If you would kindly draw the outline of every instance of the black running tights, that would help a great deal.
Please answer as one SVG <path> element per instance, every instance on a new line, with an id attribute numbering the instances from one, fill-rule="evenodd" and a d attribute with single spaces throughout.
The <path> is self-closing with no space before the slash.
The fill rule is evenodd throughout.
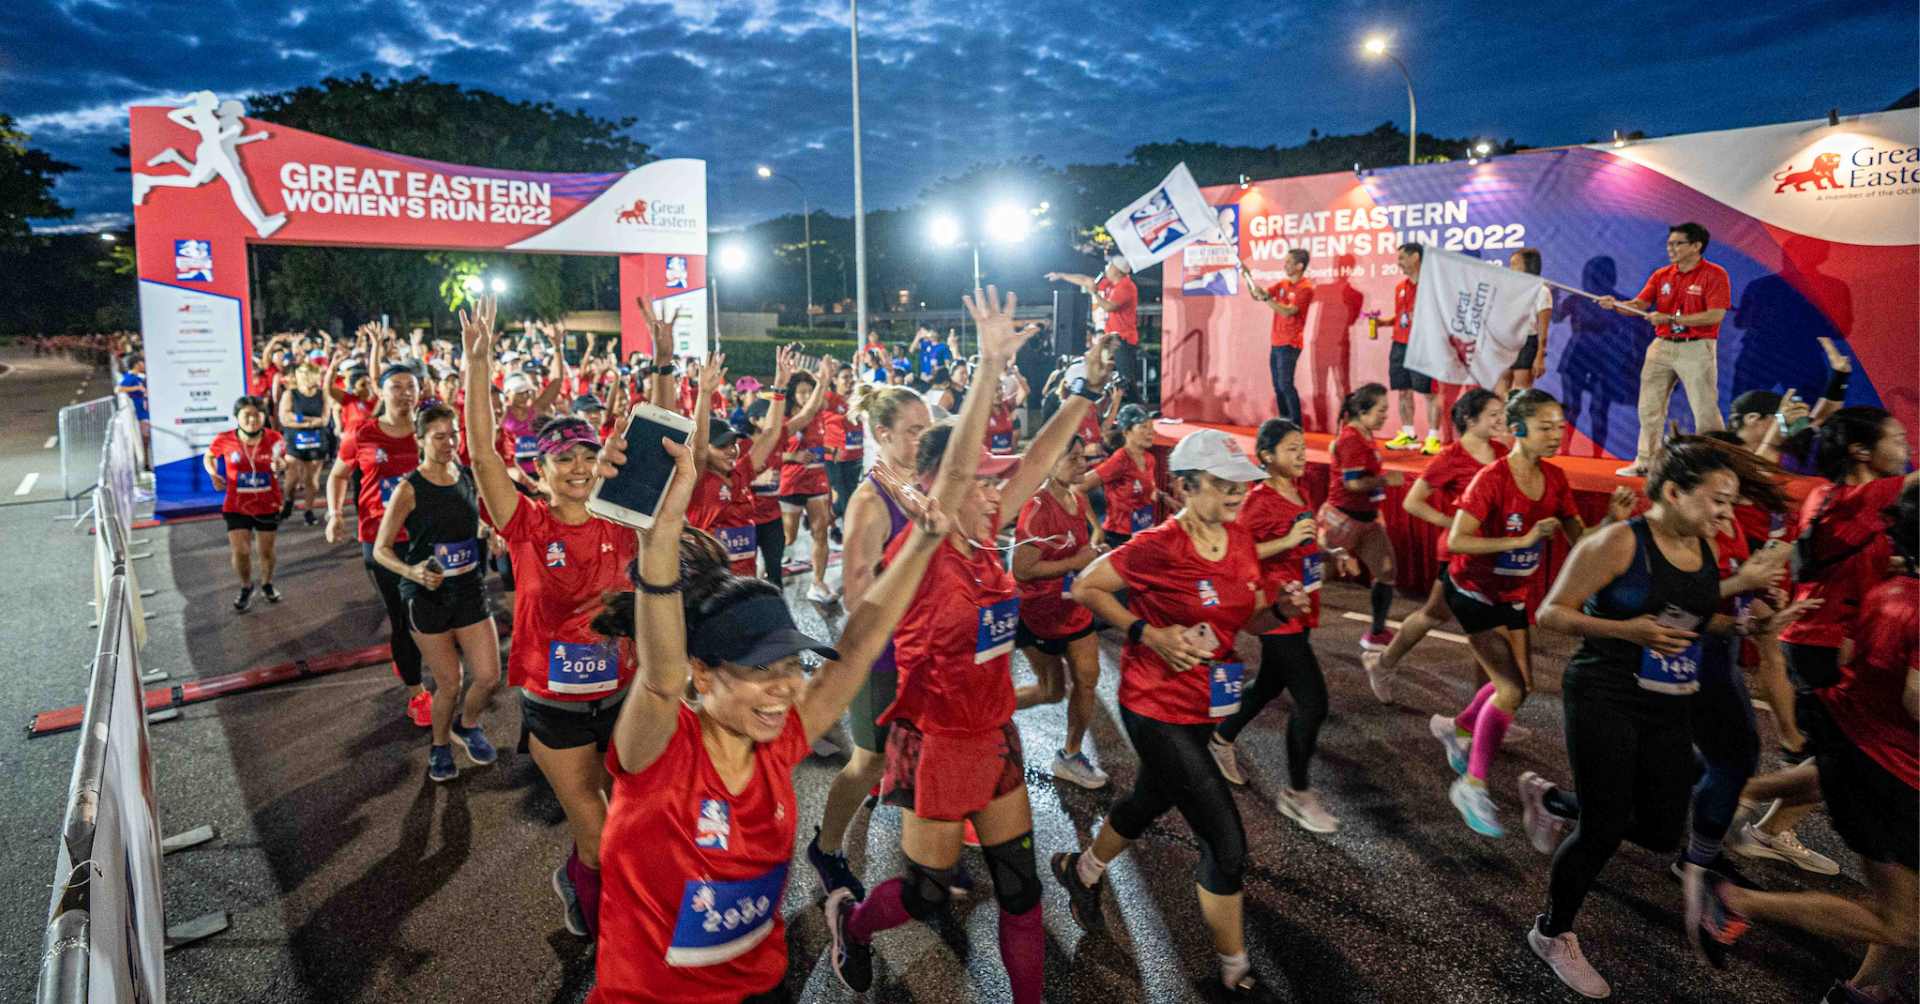
<path id="1" fill-rule="evenodd" d="M 1326 681 L 1310 644 L 1310 630 L 1292 634 L 1260 636 L 1261 662 L 1258 674 L 1241 696 L 1240 709 L 1220 722 L 1215 731 L 1228 744 L 1284 690 L 1291 692 L 1294 706 L 1286 731 L 1289 783 L 1295 791 L 1306 791 L 1309 787 L 1308 769 L 1317 745 L 1317 737 L 1328 713 L 1329 702 Z"/>
<path id="2" fill-rule="evenodd" d="M 1141 762 L 1134 788 L 1115 803 L 1106 822 L 1128 841 L 1137 840 L 1155 820 L 1169 809 L 1178 808 L 1201 845 L 1198 885 L 1217 896 L 1237 895 L 1242 889 L 1247 853 L 1244 829 L 1233 794 L 1206 747 L 1215 727 L 1212 723 L 1172 724 L 1141 715 L 1122 707 L 1122 724 Z"/>
<path id="3" fill-rule="evenodd" d="M 385 607 L 391 630 L 390 648 L 393 661 L 403 682 L 411 688 L 422 684 L 422 655 L 411 635 L 411 625 L 408 607 L 399 590 L 400 576 L 377 563 L 372 556 L 373 544 L 363 543 L 363 562 Z"/>

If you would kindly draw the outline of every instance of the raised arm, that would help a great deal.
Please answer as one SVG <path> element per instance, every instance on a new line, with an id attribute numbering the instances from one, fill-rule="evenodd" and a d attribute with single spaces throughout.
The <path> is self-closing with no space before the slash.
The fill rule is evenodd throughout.
<path id="1" fill-rule="evenodd" d="M 998 389 L 996 380 L 974 379 L 959 409 L 957 423 L 931 495 L 948 517 L 958 519 L 959 508 L 976 473 L 987 421 Z M 1013 323 L 1018 298 L 1010 292 L 1002 303 L 997 287 L 989 286 L 980 297 L 963 296 L 963 301 L 975 321 L 981 349 L 981 367 L 987 372 L 1001 372 L 1019 348 L 1039 331 L 1037 326 L 1016 330 Z M 1065 442 L 1062 438 L 1049 456 L 1056 459 Z M 1055 417 L 1055 425 L 1068 409 L 1064 406 Z M 1038 485 L 1037 479 L 1027 490 L 1027 498 Z M 1017 510 L 1021 502 L 1003 508 Z M 1022 464 L 1023 468 L 1048 466 Z"/>
<path id="2" fill-rule="evenodd" d="M 708 458 L 711 426 L 710 414 L 702 416 L 703 409 L 696 405 L 692 418 L 694 426 L 689 445 L 695 472 L 705 472 Z M 696 385 L 697 401 L 709 401 L 713 392 L 725 379 L 724 354 L 710 353 L 704 363 L 699 367 Z"/>
<path id="3" fill-rule="evenodd" d="M 477 489 L 496 527 L 505 527 L 511 520 L 520 502 L 520 495 L 507 471 L 506 464 L 493 448 L 497 429 L 497 418 L 493 412 L 491 396 L 491 373 L 497 300 L 491 293 L 480 298 L 471 317 L 464 309 L 460 312 L 463 350 L 467 364 L 465 412 L 470 443 L 469 453 Z"/>
<path id="4" fill-rule="evenodd" d="M 776 369 L 774 377 L 774 388 L 766 418 L 768 429 L 782 430 L 787 403 L 785 388 L 791 376 L 795 354 L 791 347 L 782 347 L 776 350 Z M 769 432 L 756 436 L 750 451 L 751 465 L 756 473 L 764 469 L 771 461 L 780 448 L 785 435 Z"/>
<path id="5" fill-rule="evenodd" d="M 835 370 L 834 360 L 823 355 L 818 361 L 814 374 L 814 386 L 809 398 L 796 414 L 785 423 L 784 430 L 785 435 L 796 434 L 805 429 L 824 404 Z"/>
<path id="6" fill-rule="evenodd" d="M 656 760 L 671 740 L 690 672 L 683 601 L 678 590 L 660 595 L 641 589 L 635 595 L 634 625 L 647 625 L 634 639 L 640 674 L 614 725 L 614 745 L 623 771 L 633 774 L 644 770 Z M 652 530 L 638 532 L 640 582 L 672 589 L 680 578 L 680 544 L 686 509 L 698 474 L 689 449 L 664 437 L 662 441 L 676 464 Z M 617 435 L 609 438 L 596 473 L 611 477 L 624 459 L 625 440 Z"/>
<path id="7" fill-rule="evenodd" d="M 1004 527 L 1014 521 L 1020 509 L 1038 490 L 1077 432 L 1083 418 L 1092 405 L 1086 398 L 1075 395 L 1068 397 L 1037 435 L 1024 456 L 1022 464 L 1001 491 L 1000 526 Z M 1108 364 L 1104 358 L 1105 336 L 1100 336 L 1090 346 L 1087 355 L 1086 383 L 1094 387 L 1106 381 Z M 1037 329 L 1031 327 L 1019 333 L 1021 342 L 1032 336 Z M 982 327 L 983 346 L 987 333 Z M 975 391 L 969 391 L 970 402 Z M 983 369 L 988 363 L 983 356 Z"/>

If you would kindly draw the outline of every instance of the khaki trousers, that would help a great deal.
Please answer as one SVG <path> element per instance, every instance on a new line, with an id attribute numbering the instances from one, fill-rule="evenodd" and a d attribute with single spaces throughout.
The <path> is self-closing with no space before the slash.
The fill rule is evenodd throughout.
<path id="1" fill-rule="evenodd" d="M 1673 386 L 1677 378 L 1684 388 L 1694 416 L 1694 433 L 1703 433 L 1725 428 L 1718 402 L 1717 365 L 1717 339 L 1679 340 L 1656 338 L 1647 349 L 1641 377 L 1638 405 L 1640 429 L 1635 462 L 1645 464 L 1653 456 L 1662 440 Z"/>

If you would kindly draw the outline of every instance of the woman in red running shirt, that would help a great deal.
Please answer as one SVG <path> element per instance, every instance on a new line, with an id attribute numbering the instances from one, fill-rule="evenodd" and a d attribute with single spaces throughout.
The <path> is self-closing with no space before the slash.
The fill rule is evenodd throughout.
<path id="1" fill-rule="evenodd" d="M 789 402 L 799 401 L 804 393 L 806 402 L 784 427 L 790 438 L 784 443 L 778 493 L 780 501 L 785 545 L 790 550 L 797 538 L 802 514 L 806 514 L 812 539 L 811 558 L 812 583 L 806 597 L 813 602 L 830 602 L 836 596 L 826 585 L 826 568 L 830 552 L 829 537 L 833 519 L 829 498 L 830 488 L 826 472 L 827 432 L 827 409 L 845 406 L 829 389 L 835 372 L 835 362 L 822 356 L 814 373 L 796 372 L 782 388 Z"/>
<path id="2" fill-rule="evenodd" d="M 921 437 L 916 468 L 922 484 L 932 481 L 931 502 L 953 518 L 953 529 L 937 548 L 894 638 L 898 677 L 896 696 L 879 720 L 890 724 L 880 799 L 904 809 L 901 840 L 907 876 L 882 882 L 853 910 L 851 889 L 834 889 L 825 905 L 835 973 L 850 990 L 864 993 L 871 983 L 870 941 L 876 934 L 915 919 L 930 920 L 942 916 L 962 850 L 963 821 L 974 823 L 999 902 L 998 946 L 1015 1004 L 1039 1004 L 1042 992 L 1045 939 L 1020 736 L 1012 721 L 1016 701 L 1008 670 L 1018 622 L 1019 593 L 992 543 L 1037 490 L 1077 428 L 1088 400 L 1069 401 L 1034 439 L 1027 462 L 987 453 L 979 446 L 997 383 L 982 378 L 969 389 L 956 420 L 934 426 Z M 983 300 L 965 300 L 978 326 L 982 372 L 998 373 L 1038 328 L 1014 329 L 1015 298 L 989 287 Z M 907 541 L 904 534 L 889 546 L 890 562 Z"/>
<path id="3" fill-rule="evenodd" d="M 600 851 L 612 782 L 602 759 L 637 666 L 630 641 L 605 638 L 591 627 L 602 593 L 627 588 L 626 567 L 638 550 L 633 532 L 587 512 L 600 440 L 594 428 L 575 418 L 555 418 L 535 429 L 536 472 L 549 491 L 545 499 L 523 497 L 507 474 L 507 463 L 491 449 L 474 450 L 474 474 L 481 500 L 510 551 L 518 591 L 507 663 L 509 686 L 521 688 L 522 752 L 529 752 L 554 791 L 566 815 L 575 846 L 567 859 L 551 879 L 563 906 L 563 924 L 574 935 L 591 936 L 597 928 L 600 893 Z M 467 366 L 467 426 L 478 442 L 492 442 L 497 428 L 490 395 L 496 301 L 490 294 L 482 298 L 471 318 L 462 310 L 463 341 Z M 653 317 L 642 299 L 653 338 L 671 338 L 669 325 Z"/>
<path id="4" fill-rule="evenodd" d="M 1528 387 L 1510 394 L 1504 413 L 1514 446 L 1504 459 L 1480 469 L 1461 498 L 1447 542 L 1452 557 L 1440 577 L 1445 601 L 1467 635 L 1472 653 L 1490 679 L 1457 717 L 1434 715 L 1428 724 L 1458 776 L 1448 795 L 1471 829 L 1490 836 L 1504 835 L 1486 788 L 1489 767 L 1531 686 L 1528 593 L 1531 577 L 1539 573 L 1547 540 L 1557 531 L 1576 544 L 1584 531 L 1565 473 L 1543 460 L 1557 454 L 1566 431 L 1561 405 L 1545 391 Z"/>
<path id="5" fill-rule="evenodd" d="M 1387 488 L 1404 484 L 1402 472 L 1385 472 L 1372 435 L 1387 422 L 1386 387 L 1372 382 L 1353 391 L 1342 403 L 1339 414 L 1342 425 L 1331 446 L 1332 461 L 1327 499 L 1318 512 L 1321 542 L 1333 556 L 1356 555 L 1372 577 L 1370 631 L 1359 640 L 1362 651 L 1384 651 L 1394 638 L 1385 625 L 1391 605 L 1395 575 L 1391 543 L 1378 511 Z"/>
<path id="6" fill-rule="evenodd" d="M 1220 959 L 1220 988 L 1240 997 L 1258 993 L 1246 956 L 1242 918 L 1242 889 L 1247 856 L 1245 832 L 1232 791 L 1207 749 L 1217 724 L 1238 709 L 1244 667 L 1233 654 L 1236 632 L 1261 633 L 1279 624 L 1269 611 L 1255 540 L 1237 521 L 1250 485 L 1268 477 L 1225 431 L 1201 430 L 1188 434 L 1171 452 L 1168 463 L 1186 493 L 1184 508 L 1173 518 L 1142 533 L 1093 564 L 1076 579 L 1073 597 L 1111 625 L 1126 625 L 1119 692 L 1122 724 L 1141 761 L 1134 788 L 1116 803 L 1088 850 L 1054 855 L 1051 871 L 1068 892 L 1076 924 L 1088 932 L 1100 928 L 1101 894 L 1107 865 L 1170 808 L 1178 808 L 1201 844 L 1197 896 Z M 1129 595 L 1124 607 L 1114 594 L 1124 589 Z"/>
<path id="7" fill-rule="evenodd" d="M 1218 722 L 1208 748 L 1225 778 L 1236 785 L 1246 784 L 1233 749 L 1239 733 L 1283 690 L 1292 694 L 1293 706 L 1286 734 L 1288 781 L 1277 794 L 1277 808 L 1309 832 L 1326 833 L 1337 831 L 1339 821 L 1324 809 L 1310 788 L 1309 769 L 1329 707 L 1327 685 L 1311 644 L 1311 629 L 1317 627 L 1323 571 L 1310 497 L 1298 482 L 1306 467 L 1305 438 L 1299 426 L 1283 419 L 1268 419 L 1257 431 L 1255 454 L 1269 477 L 1250 488 L 1236 524 L 1246 529 L 1257 542 L 1266 594 L 1294 593 L 1306 606 L 1305 613 L 1261 635 L 1261 664 L 1252 686 L 1242 693 L 1239 709 Z"/>
<path id="8" fill-rule="evenodd" d="M 751 483 L 766 469 L 774 456 L 777 438 L 762 435 L 760 443 L 743 450 L 740 438 L 724 420 L 709 414 L 704 422 L 695 417 L 695 431 L 689 444 L 697 470 L 702 472 L 687 512 L 687 524 L 714 535 L 727 551 L 733 574 L 753 578 L 757 548 L 757 504 Z M 724 380 L 724 356 L 715 355 L 699 370 L 699 400 Z M 777 350 L 776 386 L 784 384 L 791 369 L 793 352 L 784 346 Z M 776 425 L 784 421 L 785 397 L 772 401 L 767 418 Z"/>
<path id="9" fill-rule="evenodd" d="M 937 511 L 906 535 L 872 594 L 849 615 L 837 652 L 797 630 L 780 591 L 769 582 L 727 574 L 727 560 L 712 537 L 682 527 L 696 470 L 689 449 L 666 442 L 677 467 L 652 530 L 646 532 L 629 607 L 618 602 L 594 623 L 640 650 L 640 682 L 619 712 L 604 763 L 613 780 L 612 805 L 605 828 L 600 942 L 591 1004 L 737 1004 L 778 987 L 789 960 L 781 911 L 794 849 L 798 811 L 792 772 L 842 715 L 903 612 L 948 524 Z M 616 436 L 607 443 L 599 473 L 611 477 L 624 459 L 625 442 Z M 826 660 L 809 676 L 800 656 L 807 651 Z M 689 679 L 700 697 L 696 705 L 685 701 Z"/>
<path id="10" fill-rule="evenodd" d="M 1155 502 L 1168 501 L 1157 487 L 1158 463 L 1150 450 L 1153 440 L 1152 424 L 1144 409 L 1137 405 L 1124 405 L 1119 412 L 1114 424 L 1121 442 L 1109 458 L 1095 469 L 1105 492 L 1107 514 L 1103 523 L 1103 542 L 1110 549 L 1119 547 L 1133 535 L 1155 525 Z"/>
<path id="11" fill-rule="evenodd" d="M 283 495 L 278 476 L 286 469 L 285 443 L 278 432 L 265 428 L 268 406 L 260 396 L 243 396 L 233 405 L 237 428 L 218 434 L 202 458 L 215 488 L 225 490 L 222 508 L 231 550 L 231 563 L 242 584 L 233 606 L 237 613 L 247 610 L 253 593 L 251 556 L 257 539 L 262 573 L 261 592 L 273 604 L 281 599 L 271 580 L 276 565 L 275 541 Z"/>

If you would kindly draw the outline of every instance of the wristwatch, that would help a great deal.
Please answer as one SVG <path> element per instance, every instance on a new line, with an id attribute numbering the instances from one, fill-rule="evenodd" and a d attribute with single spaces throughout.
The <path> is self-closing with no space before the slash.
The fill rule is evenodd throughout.
<path id="1" fill-rule="evenodd" d="M 1089 388 L 1085 376 L 1077 376 L 1069 382 L 1068 387 L 1069 396 L 1077 396 L 1092 402 L 1097 402 L 1100 396 L 1098 392 Z"/>

